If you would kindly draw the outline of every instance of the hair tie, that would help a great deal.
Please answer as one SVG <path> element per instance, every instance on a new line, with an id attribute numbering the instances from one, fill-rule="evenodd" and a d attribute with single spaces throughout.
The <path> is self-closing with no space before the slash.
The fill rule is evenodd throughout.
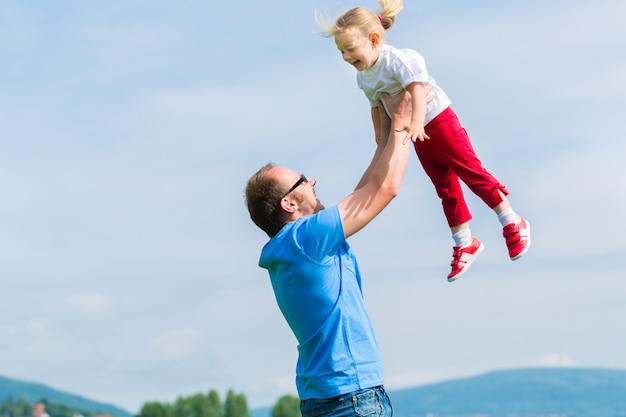
<path id="1" fill-rule="evenodd" d="M 378 18 L 382 25 L 384 19 L 385 18 L 381 15 L 378 15 Z"/>

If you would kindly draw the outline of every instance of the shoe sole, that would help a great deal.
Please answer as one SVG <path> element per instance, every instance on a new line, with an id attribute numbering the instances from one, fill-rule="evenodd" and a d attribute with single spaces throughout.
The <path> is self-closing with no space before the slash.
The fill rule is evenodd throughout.
<path id="1" fill-rule="evenodd" d="M 479 247 L 473 256 L 471 261 L 467 263 L 466 267 L 459 273 L 456 275 L 447 279 L 449 283 L 453 282 L 463 276 L 469 269 L 474 262 L 482 252 L 485 248 L 485 246 L 482 242 Z"/>
<path id="2" fill-rule="evenodd" d="M 530 247 L 531 243 L 530 230 L 530 224 L 527 220 L 526 222 L 526 226 L 528 237 L 527 243 L 521 253 L 514 257 L 509 258 L 513 261 L 519 259 L 525 255 L 528 251 Z"/>

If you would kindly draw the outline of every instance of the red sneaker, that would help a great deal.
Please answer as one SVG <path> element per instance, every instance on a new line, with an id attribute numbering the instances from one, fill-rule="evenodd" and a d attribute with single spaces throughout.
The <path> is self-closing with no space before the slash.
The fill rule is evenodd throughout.
<path id="1" fill-rule="evenodd" d="M 530 235 L 530 224 L 524 219 L 522 217 L 519 223 L 513 223 L 506 225 L 503 229 L 503 234 L 508 248 L 509 254 L 511 260 L 516 260 L 522 257 L 527 252 L 530 247 L 531 242 Z"/>
<path id="2" fill-rule="evenodd" d="M 472 241 L 470 245 L 462 247 L 458 246 L 453 246 L 453 258 L 451 264 L 452 269 L 447 278 L 448 282 L 452 282 L 462 276 L 469 268 L 474 261 L 484 249 L 484 245 L 476 238 L 472 236 Z"/>

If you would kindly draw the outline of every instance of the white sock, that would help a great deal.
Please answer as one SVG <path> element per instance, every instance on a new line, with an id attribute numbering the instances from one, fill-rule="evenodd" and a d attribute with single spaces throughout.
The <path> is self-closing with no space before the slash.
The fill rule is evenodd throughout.
<path id="1" fill-rule="evenodd" d="M 497 215 L 498 219 L 503 227 L 507 225 L 512 223 L 516 224 L 520 222 L 521 218 L 514 212 L 512 208 L 508 208 Z"/>
<path id="2" fill-rule="evenodd" d="M 471 244 L 472 238 L 471 230 L 468 227 L 467 229 L 463 229 L 452 235 L 452 237 L 455 243 L 455 246 L 465 247 Z"/>

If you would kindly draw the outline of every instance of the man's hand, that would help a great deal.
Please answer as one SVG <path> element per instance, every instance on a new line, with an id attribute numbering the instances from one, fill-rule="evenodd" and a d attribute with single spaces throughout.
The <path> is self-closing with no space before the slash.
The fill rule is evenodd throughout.
<path id="1" fill-rule="evenodd" d="M 411 96 L 408 92 L 404 91 L 394 97 L 390 97 L 387 93 L 382 93 L 385 107 L 391 115 L 391 127 L 395 132 L 408 131 L 409 129 L 412 113 Z M 389 120 L 385 112 L 381 112 L 381 124 L 383 119 L 386 118 L 389 124 Z M 407 135 L 402 142 L 405 143 L 411 138 L 407 133 Z"/>

